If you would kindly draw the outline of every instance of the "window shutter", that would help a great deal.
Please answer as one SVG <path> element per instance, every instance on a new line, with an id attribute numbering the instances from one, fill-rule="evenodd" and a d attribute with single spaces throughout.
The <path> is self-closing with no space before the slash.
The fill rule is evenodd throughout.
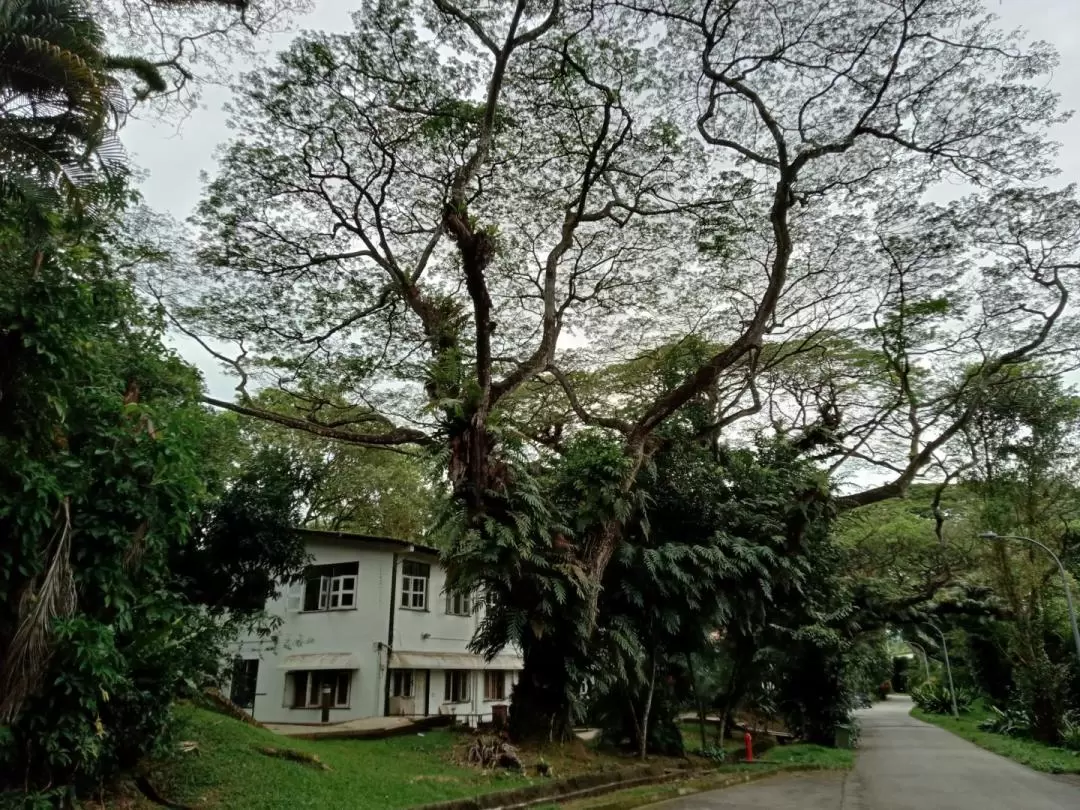
<path id="1" fill-rule="evenodd" d="M 286 612 L 299 612 L 302 608 L 303 602 L 304 582 L 290 584 L 286 592 Z"/>
<path id="2" fill-rule="evenodd" d="M 339 672 L 337 678 L 337 704 L 343 706 L 348 705 L 348 697 L 350 676 L 350 672 Z"/>
<path id="3" fill-rule="evenodd" d="M 305 706 L 307 700 L 308 672 L 293 672 L 293 683 L 294 687 L 293 704 L 293 708 L 299 708 Z"/>

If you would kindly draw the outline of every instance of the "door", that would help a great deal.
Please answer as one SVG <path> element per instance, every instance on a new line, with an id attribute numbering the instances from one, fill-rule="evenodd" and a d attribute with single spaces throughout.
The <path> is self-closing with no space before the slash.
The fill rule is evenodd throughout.
<path id="1" fill-rule="evenodd" d="M 258 670 L 258 659 L 242 659 L 236 658 L 234 662 L 230 690 L 230 700 L 236 705 L 250 710 L 254 709 Z"/>

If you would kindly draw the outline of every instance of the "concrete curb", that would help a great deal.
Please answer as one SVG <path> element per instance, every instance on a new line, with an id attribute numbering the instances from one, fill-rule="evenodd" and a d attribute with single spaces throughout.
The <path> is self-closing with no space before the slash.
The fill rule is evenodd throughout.
<path id="1" fill-rule="evenodd" d="M 702 790 L 720 789 L 784 773 L 831 770 L 825 767 L 810 765 L 777 765 L 769 769 L 753 772 L 717 773 L 715 769 L 684 768 L 668 769 L 646 766 L 626 769 L 617 773 L 589 774 L 506 791 L 500 791 L 459 799 L 414 806 L 411 810 L 523 810 L 536 805 L 577 800 L 647 786 L 716 776 L 716 783 Z M 637 805 L 612 801 L 611 805 L 601 805 L 591 810 L 624 809 Z"/>
<path id="2" fill-rule="evenodd" d="M 613 798 L 610 802 L 591 805 L 587 810 L 630 810 L 634 808 L 666 801 L 698 793 L 729 788 L 785 774 L 833 770 L 845 770 L 811 765 L 780 765 L 772 769 L 755 772 L 748 772 L 717 774 L 707 784 L 685 791 L 677 796 L 658 798 L 654 796 Z M 702 781 L 709 779 L 708 774 L 701 777 Z M 685 781 L 693 780 L 695 776 L 690 776 Z M 612 793 L 622 792 L 620 788 Z"/>
<path id="3" fill-rule="evenodd" d="M 663 782 L 689 778 L 709 772 L 688 768 L 666 769 L 655 766 L 639 766 L 612 773 L 585 774 L 506 791 L 500 791 L 469 797 L 416 806 L 410 810 L 516 810 L 539 804 L 580 798 L 630 788 Z"/>

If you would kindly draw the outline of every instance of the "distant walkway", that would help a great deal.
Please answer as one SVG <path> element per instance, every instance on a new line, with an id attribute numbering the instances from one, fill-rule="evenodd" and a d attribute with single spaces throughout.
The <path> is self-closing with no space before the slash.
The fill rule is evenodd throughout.
<path id="1" fill-rule="evenodd" d="M 855 769 L 849 773 L 809 773 L 778 777 L 734 788 L 690 796 L 656 806 L 668 810 L 758 809 L 779 810 L 1080 810 L 1080 786 L 1071 778 L 1039 773 L 980 748 L 945 731 L 909 717 L 911 701 L 904 696 L 893 696 L 886 702 L 860 713 L 862 735 Z"/>

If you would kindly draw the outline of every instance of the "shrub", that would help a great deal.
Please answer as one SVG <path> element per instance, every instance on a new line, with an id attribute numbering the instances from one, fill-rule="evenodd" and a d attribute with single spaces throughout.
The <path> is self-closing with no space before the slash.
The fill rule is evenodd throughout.
<path id="1" fill-rule="evenodd" d="M 707 747 L 698 749 L 694 752 L 697 756 L 711 760 L 715 762 L 720 763 L 727 761 L 729 755 L 723 748 L 716 746 L 709 746 Z"/>
<path id="2" fill-rule="evenodd" d="M 920 709 L 932 714 L 952 714 L 952 699 L 948 687 L 937 681 L 929 681 L 912 690 L 910 694 L 913 700 Z M 959 711 L 968 711 L 974 695 L 968 690 L 959 687 L 956 691 L 956 704 Z"/>
<path id="3" fill-rule="evenodd" d="M 1074 715 L 1065 717 L 1062 722 L 1062 737 L 1061 746 L 1069 750 L 1080 752 L 1080 716 Z"/>
<path id="4" fill-rule="evenodd" d="M 1025 710 L 1017 706 L 1010 706 L 1003 710 L 997 707 L 991 706 L 991 716 L 980 722 L 978 727 L 981 730 L 1012 737 L 1024 737 L 1030 735 L 1031 727 L 1030 717 Z"/>

